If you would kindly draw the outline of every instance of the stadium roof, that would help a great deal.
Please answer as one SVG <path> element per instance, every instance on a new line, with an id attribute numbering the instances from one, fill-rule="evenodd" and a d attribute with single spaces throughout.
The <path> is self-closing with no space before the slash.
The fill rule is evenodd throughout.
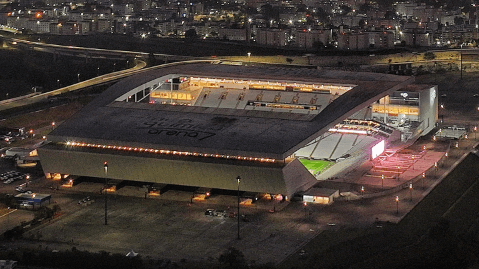
<path id="1" fill-rule="evenodd" d="M 394 75 L 296 68 L 253 66 L 243 66 L 201 63 L 172 64 L 163 68 L 151 70 L 125 79 L 112 86 L 71 118 L 57 127 L 47 138 L 53 142 L 63 142 L 72 141 L 90 143 L 205 153 L 280 159 L 284 159 L 309 142 L 349 116 L 379 99 L 414 82 L 414 78 Z M 116 102 L 115 99 L 135 88 L 155 79 L 170 74 L 185 76 L 282 81 L 293 81 L 311 83 L 348 84 L 357 86 L 337 98 L 316 116 L 278 112 L 269 112 L 182 106 L 176 106 L 126 102 Z"/>

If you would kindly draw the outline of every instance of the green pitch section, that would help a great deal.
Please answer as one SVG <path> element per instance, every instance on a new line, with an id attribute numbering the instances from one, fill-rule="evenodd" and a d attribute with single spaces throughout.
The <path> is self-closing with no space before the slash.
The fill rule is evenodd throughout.
<path id="1" fill-rule="evenodd" d="M 302 164 L 309 170 L 311 174 L 315 175 L 327 169 L 334 164 L 334 162 L 319 160 L 313 160 L 303 159 L 299 159 Z"/>

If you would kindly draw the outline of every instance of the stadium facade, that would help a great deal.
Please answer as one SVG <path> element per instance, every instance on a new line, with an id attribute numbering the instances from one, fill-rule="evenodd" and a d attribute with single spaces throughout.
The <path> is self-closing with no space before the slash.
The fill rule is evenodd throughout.
<path id="1" fill-rule="evenodd" d="M 277 194 L 284 198 L 308 189 L 327 175 L 344 171 L 367 158 L 373 158 L 371 150 L 376 144 L 383 144 L 383 149 L 390 143 L 411 140 L 432 130 L 437 120 L 437 90 L 435 86 L 414 84 L 414 78 L 393 75 L 296 68 L 233 65 L 204 63 L 170 64 L 127 78 L 113 85 L 71 118 L 60 125 L 47 136 L 49 143 L 39 148 L 38 152 L 45 174 L 50 177 L 57 175 L 71 175 L 189 186 L 234 190 L 238 189 L 237 176 L 242 178 L 240 190 L 250 192 Z M 307 169 L 300 160 L 329 160 L 333 165 L 326 172 L 319 174 Z M 104 170 L 104 162 L 108 162 L 108 170 Z"/>

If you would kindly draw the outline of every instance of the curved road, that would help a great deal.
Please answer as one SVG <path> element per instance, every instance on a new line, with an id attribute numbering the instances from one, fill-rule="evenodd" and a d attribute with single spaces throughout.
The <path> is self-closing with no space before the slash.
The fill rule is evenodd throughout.
<path id="1" fill-rule="evenodd" d="M 129 76 L 154 69 L 166 68 L 174 65 L 178 65 L 190 63 L 205 62 L 218 62 L 218 60 L 192 60 L 188 61 L 179 62 L 164 64 L 146 68 L 146 63 L 142 61 L 139 61 L 136 66 L 130 69 L 124 70 L 102 75 L 94 78 L 90 79 L 68 86 L 52 91 L 36 95 L 29 95 L 11 99 L 5 100 L 0 102 L 0 111 L 32 104 L 38 102 L 46 100 L 49 97 L 72 91 L 79 90 L 91 86 L 98 85 L 124 78 Z"/>

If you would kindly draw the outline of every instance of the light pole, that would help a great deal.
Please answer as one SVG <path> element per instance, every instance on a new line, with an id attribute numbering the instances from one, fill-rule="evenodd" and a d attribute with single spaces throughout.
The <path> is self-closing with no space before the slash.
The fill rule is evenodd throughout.
<path id="1" fill-rule="evenodd" d="M 410 200 L 412 203 L 413 197 L 413 184 L 411 183 L 409 184 L 410 196 Z"/>
<path id="2" fill-rule="evenodd" d="M 434 177 L 437 177 L 438 164 L 436 161 L 434 164 L 435 169 L 435 173 Z"/>
<path id="3" fill-rule="evenodd" d="M 77 76 L 78 82 L 80 82 L 80 73 L 78 73 Z"/>
<path id="4" fill-rule="evenodd" d="M 474 126 L 473 130 L 474 132 L 474 138 L 476 141 L 476 136 L 477 126 Z"/>
<path id="5" fill-rule="evenodd" d="M 55 128 L 56 123 L 54 122 L 51 123 L 52 129 L 53 131 Z"/>
<path id="6" fill-rule="evenodd" d="M 399 215 L 399 205 L 398 207 L 399 203 L 399 196 L 395 196 L 396 207 L 397 211 L 396 209 L 396 214 Z"/>
<path id="7" fill-rule="evenodd" d="M 422 175 L 422 186 L 423 190 L 425 187 L 424 183 L 426 175 L 425 176 L 425 172 L 423 172 Z"/>
<path id="8" fill-rule="evenodd" d="M 9 228 L 9 221 L 10 207 L 8 207 L 7 210 L 8 210 L 7 215 L 7 231 Z"/>
<path id="9" fill-rule="evenodd" d="M 250 63 L 251 52 L 249 52 L 247 53 L 248 57 L 248 63 Z"/>
<path id="10" fill-rule="evenodd" d="M 236 179 L 237 181 L 237 188 L 238 186 L 237 193 L 237 239 L 240 240 L 240 185 L 241 177 L 239 176 L 238 175 Z"/>
<path id="11" fill-rule="evenodd" d="M 61 80 L 57 79 L 57 87 L 60 88 L 60 81 Z"/>
<path id="12" fill-rule="evenodd" d="M 382 188 L 384 188 L 384 174 L 382 174 L 381 177 L 382 184 Z"/>
<path id="13" fill-rule="evenodd" d="M 365 189 L 364 186 L 361 186 L 361 198 L 363 198 Z"/>
<path id="14" fill-rule="evenodd" d="M 307 202 L 305 201 L 304 200 L 303 204 L 305 215 L 305 219 L 307 216 Z"/>
<path id="15" fill-rule="evenodd" d="M 104 163 L 105 181 L 105 186 L 104 190 L 105 198 L 105 225 L 107 225 L 107 196 L 108 190 L 107 192 L 108 185 L 107 187 L 108 179 L 107 177 L 108 173 L 108 163 L 106 160 Z"/>

